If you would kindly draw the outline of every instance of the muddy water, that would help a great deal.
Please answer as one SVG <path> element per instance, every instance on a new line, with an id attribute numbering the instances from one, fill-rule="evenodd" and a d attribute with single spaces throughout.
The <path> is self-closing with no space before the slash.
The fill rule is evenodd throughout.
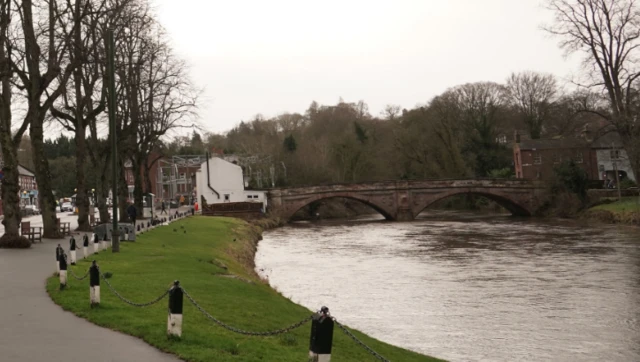
<path id="1" fill-rule="evenodd" d="M 488 217 L 454 214 L 432 214 L 412 223 L 392 223 L 374 220 L 341 222 L 301 223 L 267 232 L 260 243 L 256 260 L 257 268 L 274 287 L 293 300 L 314 310 L 327 304 L 336 318 L 377 338 L 399 346 L 452 361 L 640 361 L 640 229 L 614 226 L 592 226 L 571 222 L 546 222 L 498 216 Z"/>

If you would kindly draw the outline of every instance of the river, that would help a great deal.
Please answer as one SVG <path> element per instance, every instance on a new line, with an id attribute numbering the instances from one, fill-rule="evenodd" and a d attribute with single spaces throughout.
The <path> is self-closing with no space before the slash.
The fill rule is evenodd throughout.
<path id="1" fill-rule="evenodd" d="M 533 219 L 432 212 L 413 222 L 397 223 L 371 219 L 351 221 L 298 223 L 266 232 L 259 245 L 256 262 L 258 272 L 267 278 L 272 286 L 294 301 L 313 310 L 326 305 L 338 320 L 391 344 L 452 361 L 640 361 L 640 229 L 622 226 L 595 226 L 573 221 L 544 221 Z"/>

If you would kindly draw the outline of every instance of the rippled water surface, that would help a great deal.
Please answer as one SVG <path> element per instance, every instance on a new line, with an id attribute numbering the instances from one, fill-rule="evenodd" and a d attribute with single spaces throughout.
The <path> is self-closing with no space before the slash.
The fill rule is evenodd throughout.
<path id="1" fill-rule="evenodd" d="M 640 229 L 615 226 L 591 226 L 570 222 L 545 222 L 507 217 L 486 217 L 452 214 L 436 214 L 411 223 L 395 223 L 376 221 L 301 223 L 267 232 L 260 243 L 256 261 L 258 272 L 268 277 L 271 284 L 292 300 L 314 310 L 327 304 L 336 318 L 381 340 L 426 354 L 455 361 L 640 361 Z"/>

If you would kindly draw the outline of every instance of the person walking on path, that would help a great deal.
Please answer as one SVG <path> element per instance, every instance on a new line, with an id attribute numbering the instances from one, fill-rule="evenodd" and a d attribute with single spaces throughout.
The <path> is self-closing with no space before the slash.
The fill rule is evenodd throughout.
<path id="1" fill-rule="evenodd" d="M 137 213 L 136 206 L 135 208 L 134 204 L 130 204 L 128 208 L 127 207 L 127 212 L 131 220 L 132 220 L 134 229 L 135 229 L 136 223 L 136 219 Z"/>
<path id="2" fill-rule="evenodd" d="M 164 199 L 161 204 L 161 211 L 160 215 L 161 214 L 164 212 L 166 214 L 167 214 L 166 207 Z"/>

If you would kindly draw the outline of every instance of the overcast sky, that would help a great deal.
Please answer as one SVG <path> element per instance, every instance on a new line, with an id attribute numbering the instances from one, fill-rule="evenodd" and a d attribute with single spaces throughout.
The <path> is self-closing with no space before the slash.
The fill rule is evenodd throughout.
<path id="1" fill-rule="evenodd" d="M 548 72 L 564 79 L 579 71 L 577 59 L 565 59 L 555 40 L 539 28 L 553 19 L 540 0 L 330 0 L 316 1 L 294 0 L 154 0 L 158 17 L 167 30 L 175 51 L 190 64 L 192 80 L 204 90 L 200 113 L 202 126 L 208 131 L 223 132 L 259 113 L 269 117 L 285 112 L 304 112 L 313 100 L 323 104 L 335 104 L 341 96 L 348 103 L 364 99 L 373 115 L 378 115 L 386 104 L 396 104 L 409 109 L 456 85 L 476 81 L 503 81 L 510 73 L 525 70 Z"/>

